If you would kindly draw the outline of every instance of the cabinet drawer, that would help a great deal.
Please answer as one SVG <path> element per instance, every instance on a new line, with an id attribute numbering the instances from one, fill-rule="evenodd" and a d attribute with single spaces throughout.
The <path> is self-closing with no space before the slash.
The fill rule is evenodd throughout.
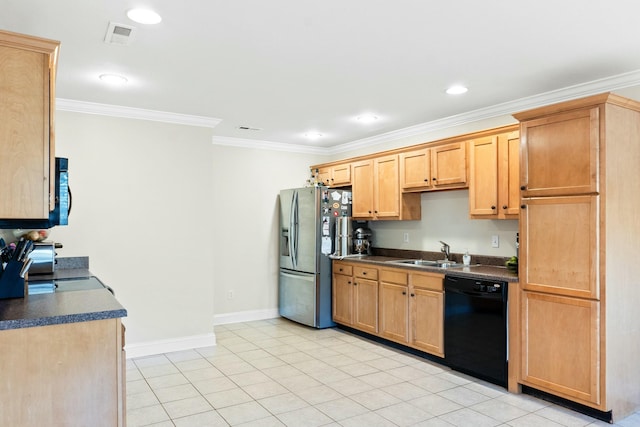
<path id="1" fill-rule="evenodd" d="M 426 273 L 411 273 L 410 276 L 410 281 L 412 286 L 427 289 L 438 291 L 443 291 L 443 280 L 444 276 L 440 274 L 432 273 L 434 274 Z"/>
<path id="2" fill-rule="evenodd" d="M 408 285 L 408 273 L 404 271 L 398 270 L 389 270 L 383 269 L 380 273 L 380 280 L 384 282 L 399 284 L 404 285 Z"/>
<path id="3" fill-rule="evenodd" d="M 375 268 L 356 266 L 354 266 L 354 276 L 357 277 L 365 278 L 373 280 L 377 280 L 378 278 L 378 270 Z"/>
<path id="4" fill-rule="evenodd" d="M 353 275 L 353 267 L 350 265 L 345 264 L 336 262 L 333 267 L 333 273 L 336 274 L 348 275 L 349 276 Z"/>

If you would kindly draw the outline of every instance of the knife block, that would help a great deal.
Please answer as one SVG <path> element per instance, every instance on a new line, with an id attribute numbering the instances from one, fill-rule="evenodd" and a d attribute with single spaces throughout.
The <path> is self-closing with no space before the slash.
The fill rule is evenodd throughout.
<path id="1" fill-rule="evenodd" d="M 19 276 L 24 262 L 14 261 L 9 261 L 0 275 L 0 299 L 19 298 L 24 298 L 25 294 L 25 280 Z"/>

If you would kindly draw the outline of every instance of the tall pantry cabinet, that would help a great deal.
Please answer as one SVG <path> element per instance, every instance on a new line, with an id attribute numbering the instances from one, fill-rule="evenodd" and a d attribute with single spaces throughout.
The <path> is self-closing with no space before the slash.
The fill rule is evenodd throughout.
<path id="1" fill-rule="evenodd" d="M 518 113 L 513 116 L 520 121 L 521 153 L 520 273 L 520 383 L 606 413 L 610 411 L 614 420 L 630 414 L 640 407 L 640 364 L 636 358 L 640 353 L 640 275 L 637 270 L 640 226 L 637 214 L 640 202 L 640 103 L 610 93 Z"/>

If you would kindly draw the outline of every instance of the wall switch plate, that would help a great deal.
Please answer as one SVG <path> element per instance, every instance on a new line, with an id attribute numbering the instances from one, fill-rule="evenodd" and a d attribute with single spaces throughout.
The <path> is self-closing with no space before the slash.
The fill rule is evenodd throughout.
<path id="1" fill-rule="evenodd" d="M 499 246 L 499 236 L 497 235 L 492 235 L 491 240 L 491 246 L 494 248 L 498 248 Z"/>
<path id="2" fill-rule="evenodd" d="M 403 241 L 404 243 L 408 243 L 409 241 L 409 233 L 406 233 L 406 231 L 403 235 Z"/>
<path id="3" fill-rule="evenodd" d="M 230 300 L 232 300 L 234 298 L 234 294 L 233 290 L 229 290 L 227 295 L 227 299 Z"/>

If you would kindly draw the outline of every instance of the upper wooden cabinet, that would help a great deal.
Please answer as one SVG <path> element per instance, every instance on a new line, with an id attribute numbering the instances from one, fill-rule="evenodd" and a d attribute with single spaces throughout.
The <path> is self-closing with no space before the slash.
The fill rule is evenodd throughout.
<path id="1" fill-rule="evenodd" d="M 336 165 L 316 168 L 317 172 L 313 171 L 317 176 L 318 181 L 329 187 L 342 187 L 351 185 L 351 163 L 345 163 Z"/>
<path id="2" fill-rule="evenodd" d="M 517 219 L 520 211 L 520 190 L 519 157 L 520 143 L 519 132 L 515 131 L 473 139 L 469 141 L 469 210 L 471 218 L 484 219 Z"/>
<path id="3" fill-rule="evenodd" d="M 0 150 L 3 154 L 0 158 L 0 180 L 3 184 L 0 194 L 0 219 L 46 219 L 54 207 L 55 181 L 50 174 L 55 172 L 54 117 L 55 95 L 55 79 L 59 42 L 2 31 L 0 31 L 0 118 Z"/>
<path id="4" fill-rule="evenodd" d="M 408 192 L 415 191 L 426 191 L 440 189 L 465 188 L 467 184 L 466 161 L 466 141 L 461 141 L 400 153 L 400 178 L 402 191 Z"/>
<path id="5" fill-rule="evenodd" d="M 562 113 L 523 122 L 521 126 L 521 183 L 524 197 L 563 195 L 574 195 L 594 193 L 598 191 L 598 176 L 599 164 L 600 110 L 596 106 Z"/>
<path id="6" fill-rule="evenodd" d="M 390 155 L 360 161 L 352 163 L 352 216 L 357 219 L 376 220 L 384 219 L 395 220 L 420 219 L 420 200 L 419 195 L 401 195 L 399 187 L 398 155 Z"/>

